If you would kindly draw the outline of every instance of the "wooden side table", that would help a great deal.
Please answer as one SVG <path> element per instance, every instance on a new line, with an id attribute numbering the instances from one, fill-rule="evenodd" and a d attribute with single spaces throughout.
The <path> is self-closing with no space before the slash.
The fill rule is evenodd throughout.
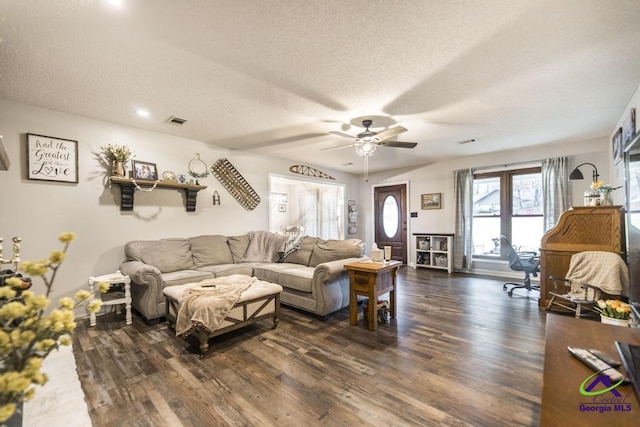
<path id="1" fill-rule="evenodd" d="M 93 300 L 101 300 L 104 306 L 111 305 L 116 305 L 117 313 L 120 313 L 119 305 L 125 304 L 126 320 L 126 324 L 128 325 L 132 324 L 131 304 L 132 302 L 130 288 L 130 280 L 129 276 L 123 275 L 119 270 L 112 274 L 89 278 L 89 285 Z M 102 295 L 98 289 L 96 298 L 96 285 L 102 282 L 107 282 L 112 286 L 118 284 L 124 284 L 124 297 L 122 298 L 106 300 L 102 298 Z M 90 313 L 90 326 L 96 326 L 96 313 Z"/>
<path id="2" fill-rule="evenodd" d="M 350 298 L 349 302 L 350 318 L 350 323 L 353 325 L 357 324 L 357 295 L 367 296 L 369 298 L 368 319 L 368 328 L 371 330 L 377 330 L 377 298 L 381 295 L 388 293 L 390 294 L 390 317 L 395 319 L 396 311 L 396 302 L 395 293 L 397 270 L 403 264 L 399 261 L 379 262 L 364 261 L 346 264 L 343 266 L 349 272 L 350 286 Z"/>

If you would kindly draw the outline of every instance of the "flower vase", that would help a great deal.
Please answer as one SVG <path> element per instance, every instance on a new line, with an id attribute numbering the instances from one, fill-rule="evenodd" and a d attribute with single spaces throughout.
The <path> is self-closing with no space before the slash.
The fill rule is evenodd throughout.
<path id="1" fill-rule="evenodd" d="M 125 177 L 125 175 L 124 162 L 120 161 L 113 161 L 112 168 L 112 176 L 119 177 Z"/>
<path id="2" fill-rule="evenodd" d="M 4 425 L 8 427 L 23 427 L 23 415 L 24 403 L 20 402 L 16 404 L 16 409 L 14 413 L 10 418 L 6 420 Z"/>
<path id="3" fill-rule="evenodd" d="M 613 204 L 612 197 L 610 192 L 606 192 L 608 193 L 601 193 L 600 196 L 600 205 L 603 206 L 612 206 Z"/>
<path id="4" fill-rule="evenodd" d="M 600 316 L 601 318 L 601 323 L 606 324 L 616 325 L 618 326 L 629 327 L 629 319 L 618 319 L 605 316 L 601 314 Z"/>

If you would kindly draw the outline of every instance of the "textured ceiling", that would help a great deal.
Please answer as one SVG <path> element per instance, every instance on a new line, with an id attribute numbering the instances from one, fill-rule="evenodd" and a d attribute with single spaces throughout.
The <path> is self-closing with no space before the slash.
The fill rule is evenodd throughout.
<path id="1" fill-rule="evenodd" d="M 127 0 L 120 9 L 103 0 L 0 0 L 0 98 L 225 146 L 286 158 L 299 163 L 361 173 L 362 161 L 351 148 L 322 150 L 347 144 L 351 141 L 328 133 L 333 130 L 357 135 L 362 118 L 373 118 L 376 132 L 399 123 L 409 130 L 396 139 L 419 143 L 415 149 L 385 148 L 369 162 L 371 171 L 422 165 L 449 158 L 540 144 L 608 137 L 640 81 L 640 0 L 493 0 L 425 1 L 276 0 L 268 1 Z M 180 127 L 164 123 L 172 115 L 188 120 Z M 148 119 L 134 115 L 136 107 L 151 111 Z M 473 137 L 477 142 L 460 145 Z"/>

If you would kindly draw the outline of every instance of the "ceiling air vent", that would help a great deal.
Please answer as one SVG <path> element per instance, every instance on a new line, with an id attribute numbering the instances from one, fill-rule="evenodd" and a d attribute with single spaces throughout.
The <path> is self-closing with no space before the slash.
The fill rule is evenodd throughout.
<path id="1" fill-rule="evenodd" d="M 187 120 L 178 117 L 172 116 L 165 121 L 166 123 L 178 126 L 182 126 Z"/>

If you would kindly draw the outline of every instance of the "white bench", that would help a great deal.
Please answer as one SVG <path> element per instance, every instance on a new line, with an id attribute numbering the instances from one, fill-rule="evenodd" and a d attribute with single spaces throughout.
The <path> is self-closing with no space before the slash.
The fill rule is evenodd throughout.
<path id="1" fill-rule="evenodd" d="M 257 280 L 246 290 L 241 294 L 240 298 L 214 332 L 210 331 L 195 325 L 193 334 L 198 336 L 200 344 L 200 358 L 203 358 L 209 346 L 208 341 L 213 337 L 253 324 L 261 319 L 273 318 L 273 328 L 277 327 L 279 321 L 280 303 L 280 295 L 283 289 L 280 285 L 264 281 Z M 166 299 L 166 318 L 170 328 L 175 330 L 179 310 L 182 303 L 183 292 L 194 284 L 186 284 L 184 285 L 172 286 L 162 289 Z"/>

